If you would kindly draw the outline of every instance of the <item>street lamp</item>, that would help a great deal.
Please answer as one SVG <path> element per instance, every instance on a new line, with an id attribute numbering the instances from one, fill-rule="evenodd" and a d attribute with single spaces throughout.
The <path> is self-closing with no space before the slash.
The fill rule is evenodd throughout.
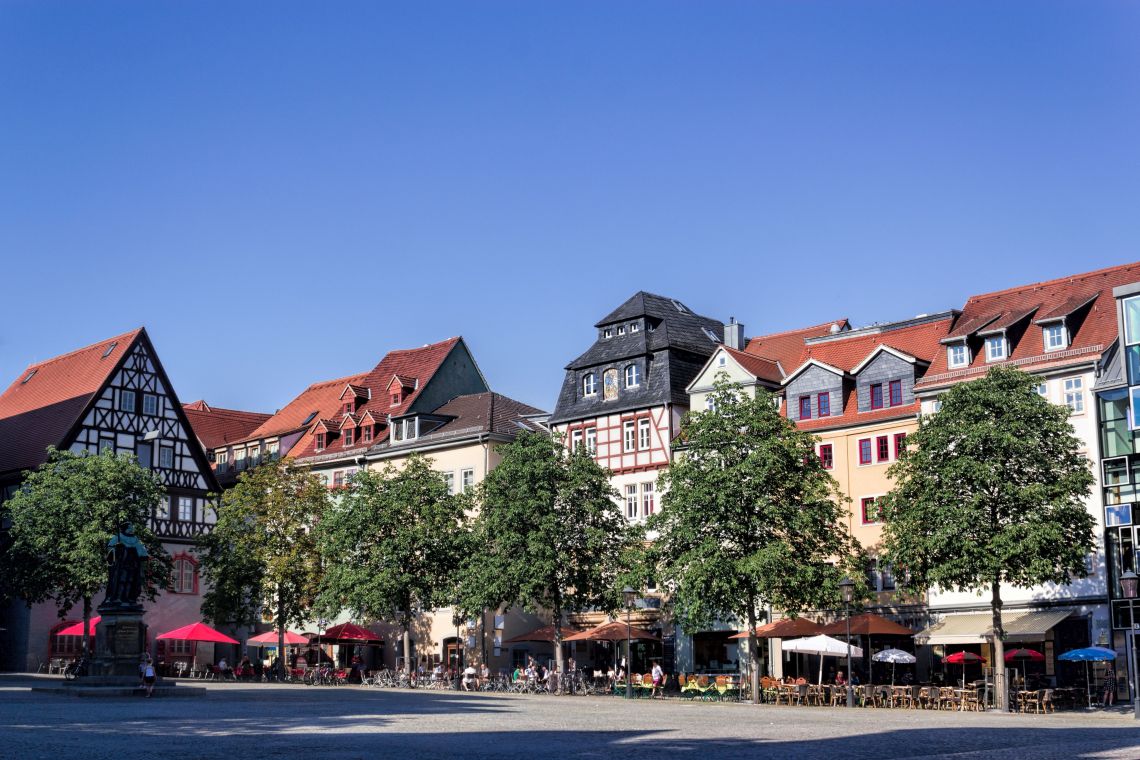
<path id="1" fill-rule="evenodd" d="M 626 679 L 626 699 L 632 699 L 632 678 L 631 627 L 631 613 L 637 593 L 633 588 L 627 585 L 622 592 L 625 603 L 627 615 L 627 660 L 625 677 Z"/>
<path id="2" fill-rule="evenodd" d="M 846 703 L 849 708 L 854 707 L 854 693 L 852 683 L 852 663 L 850 637 L 850 604 L 853 598 L 855 584 L 850 578 L 845 576 L 838 584 L 841 592 L 841 596 L 844 603 L 846 623 L 847 665 L 846 694 Z"/>
<path id="3" fill-rule="evenodd" d="M 1119 580 L 1123 597 L 1129 601 L 1130 620 L 1131 626 L 1127 634 L 1126 640 L 1128 653 L 1129 677 L 1129 690 L 1134 708 L 1134 719 L 1140 720 L 1140 685 L 1138 685 L 1137 669 L 1134 638 L 1135 628 L 1135 619 L 1134 608 L 1138 585 L 1140 579 L 1134 571 L 1129 570 L 1121 575 Z"/>

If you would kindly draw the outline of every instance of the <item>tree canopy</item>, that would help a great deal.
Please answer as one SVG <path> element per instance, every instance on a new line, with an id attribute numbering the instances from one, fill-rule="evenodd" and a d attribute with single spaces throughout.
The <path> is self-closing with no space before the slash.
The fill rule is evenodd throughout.
<path id="1" fill-rule="evenodd" d="M 688 630 L 700 630 L 718 619 L 745 622 L 751 632 L 756 627 L 761 606 L 768 605 L 793 615 L 808 608 L 834 607 L 839 600 L 838 582 L 846 570 L 853 570 L 855 545 L 844 525 L 844 499 L 834 479 L 823 468 L 815 452 L 815 438 L 781 415 L 772 395 L 760 390 L 751 396 L 720 374 L 711 393 L 714 410 L 687 415 L 681 427 L 681 449 L 660 478 L 662 510 L 648 521 L 648 530 L 659 534 L 650 551 L 651 563 L 672 594 L 673 616 Z M 752 636 L 749 645 L 754 683 L 758 674 L 758 645 Z M 854 572 L 852 577 L 861 584 L 862 573 Z"/>
<path id="2" fill-rule="evenodd" d="M 391 465 L 380 471 L 361 471 L 326 511 L 317 531 L 321 556 L 327 568 L 321 584 L 318 608 L 330 616 L 346 609 L 360 619 L 395 620 L 404 631 L 405 661 L 412 668 L 408 631 L 416 612 L 446 606 L 455 602 L 455 574 L 467 547 L 466 500 L 460 495 L 451 495 L 442 474 L 432 470 L 430 460 L 413 454 L 400 470 Z"/>
<path id="3" fill-rule="evenodd" d="M 922 592 L 934 586 L 958 591 L 990 589 L 995 635 L 994 664 L 1000 679 L 1004 669 L 1001 584 L 1028 586 L 1049 582 L 1063 584 L 1087 574 L 1086 559 L 1095 546 L 1094 531 L 1096 521 L 1083 502 L 1093 482 L 1089 461 L 1082 455 L 1065 406 L 1051 404 L 1036 392 L 1039 380 L 1012 367 L 994 367 L 984 378 L 956 385 L 941 396 L 941 411 L 922 420 L 918 432 L 908 439 L 908 453 L 887 471 L 897 485 L 882 501 L 884 558 L 892 563 L 905 589 Z"/>
<path id="4" fill-rule="evenodd" d="M 143 593 L 151 601 L 170 583 L 171 559 L 149 526 L 156 507 L 165 496 L 165 487 L 155 473 L 138 465 L 133 456 L 105 451 L 97 455 L 51 449 L 47 462 L 27 474 L 21 487 L 3 507 L 11 521 L 10 544 L 4 554 L 4 570 L 10 590 L 29 604 L 53 600 L 63 618 L 76 603 L 83 603 L 84 651 L 89 649 L 88 625 L 93 597 L 105 587 L 108 577 L 107 544 L 122 523 L 131 523 L 149 555 Z"/>
<path id="5" fill-rule="evenodd" d="M 499 450 L 503 458 L 481 485 L 473 542 L 479 550 L 471 553 L 462 574 L 461 595 L 463 608 L 468 612 L 514 606 L 550 613 L 555 630 L 555 649 L 559 673 L 564 671 L 562 652 L 562 615 L 587 609 L 615 610 L 620 600 L 617 581 L 623 554 L 632 537 L 616 503 L 608 472 L 599 466 L 583 448 L 569 454 L 559 439 L 525 431 Z"/>
<path id="6" fill-rule="evenodd" d="M 203 596 L 202 612 L 206 619 L 219 624 L 253 625 L 269 612 L 279 634 L 279 652 L 284 652 L 283 635 L 287 626 L 304 623 L 314 601 L 320 576 L 320 562 L 312 529 L 329 502 L 328 490 L 320 478 L 284 459 L 272 459 L 242 473 L 236 485 L 222 494 L 216 508 L 217 519 L 212 531 L 200 537 L 197 552 L 201 557 L 203 574 L 211 587 Z"/>

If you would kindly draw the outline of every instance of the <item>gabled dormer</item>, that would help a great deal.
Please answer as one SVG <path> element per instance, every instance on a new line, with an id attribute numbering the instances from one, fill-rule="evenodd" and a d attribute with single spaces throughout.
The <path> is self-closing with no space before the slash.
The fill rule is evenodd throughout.
<path id="1" fill-rule="evenodd" d="M 314 436 L 314 451 L 319 452 L 331 447 L 334 440 L 340 433 L 340 424 L 339 420 L 329 419 L 321 419 L 312 428 Z"/>
<path id="2" fill-rule="evenodd" d="M 870 412 L 909 405 L 914 402 L 914 386 L 917 379 L 928 366 L 928 362 L 884 344 L 878 344 L 851 372 L 855 379 L 858 412 Z"/>
<path id="3" fill-rule="evenodd" d="M 1043 352 L 1048 353 L 1066 350 L 1071 346 L 1073 338 L 1088 312 L 1091 305 L 1096 299 L 1098 294 L 1077 295 L 1067 299 L 1060 305 L 1041 314 L 1032 323 L 1041 329 Z"/>
<path id="4" fill-rule="evenodd" d="M 368 388 L 350 383 L 346 385 L 338 398 L 341 404 L 340 411 L 341 414 L 355 414 L 370 398 L 370 391 Z"/>
<path id="5" fill-rule="evenodd" d="M 386 419 L 370 410 L 363 413 L 359 420 L 357 429 L 359 434 L 359 443 L 362 445 L 369 445 L 378 437 L 383 426 L 387 424 Z"/>
<path id="6" fill-rule="evenodd" d="M 843 413 L 845 382 L 850 380 L 850 375 L 840 368 L 813 358 L 804 362 L 783 379 L 785 394 L 787 415 L 789 419 L 799 421 L 836 416 Z"/>
<path id="7" fill-rule="evenodd" d="M 402 404 L 417 388 L 418 382 L 416 378 L 407 377 L 403 377 L 399 375 L 393 375 L 386 388 L 389 399 L 389 405 L 394 407 Z"/>

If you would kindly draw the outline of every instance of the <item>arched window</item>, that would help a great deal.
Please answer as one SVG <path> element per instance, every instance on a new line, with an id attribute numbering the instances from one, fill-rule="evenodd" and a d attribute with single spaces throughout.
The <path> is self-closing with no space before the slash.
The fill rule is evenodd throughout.
<path id="1" fill-rule="evenodd" d="M 597 381 L 595 373 L 589 373 L 583 377 L 583 396 L 592 396 L 597 394 Z"/>
<path id="2" fill-rule="evenodd" d="M 630 364 L 625 369 L 625 387 L 629 388 L 639 385 L 639 374 L 637 365 Z"/>
<path id="3" fill-rule="evenodd" d="M 173 557 L 173 566 L 171 580 L 172 585 L 171 592 L 181 594 L 198 594 L 198 564 L 189 554 L 181 553 Z"/>

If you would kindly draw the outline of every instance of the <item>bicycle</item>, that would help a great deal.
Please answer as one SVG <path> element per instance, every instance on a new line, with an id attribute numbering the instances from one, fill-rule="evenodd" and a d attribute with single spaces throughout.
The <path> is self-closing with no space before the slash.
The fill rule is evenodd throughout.
<path id="1" fill-rule="evenodd" d="M 89 665 L 86 655 L 81 657 L 64 667 L 63 673 L 65 680 L 74 680 L 88 675 Z"/>

